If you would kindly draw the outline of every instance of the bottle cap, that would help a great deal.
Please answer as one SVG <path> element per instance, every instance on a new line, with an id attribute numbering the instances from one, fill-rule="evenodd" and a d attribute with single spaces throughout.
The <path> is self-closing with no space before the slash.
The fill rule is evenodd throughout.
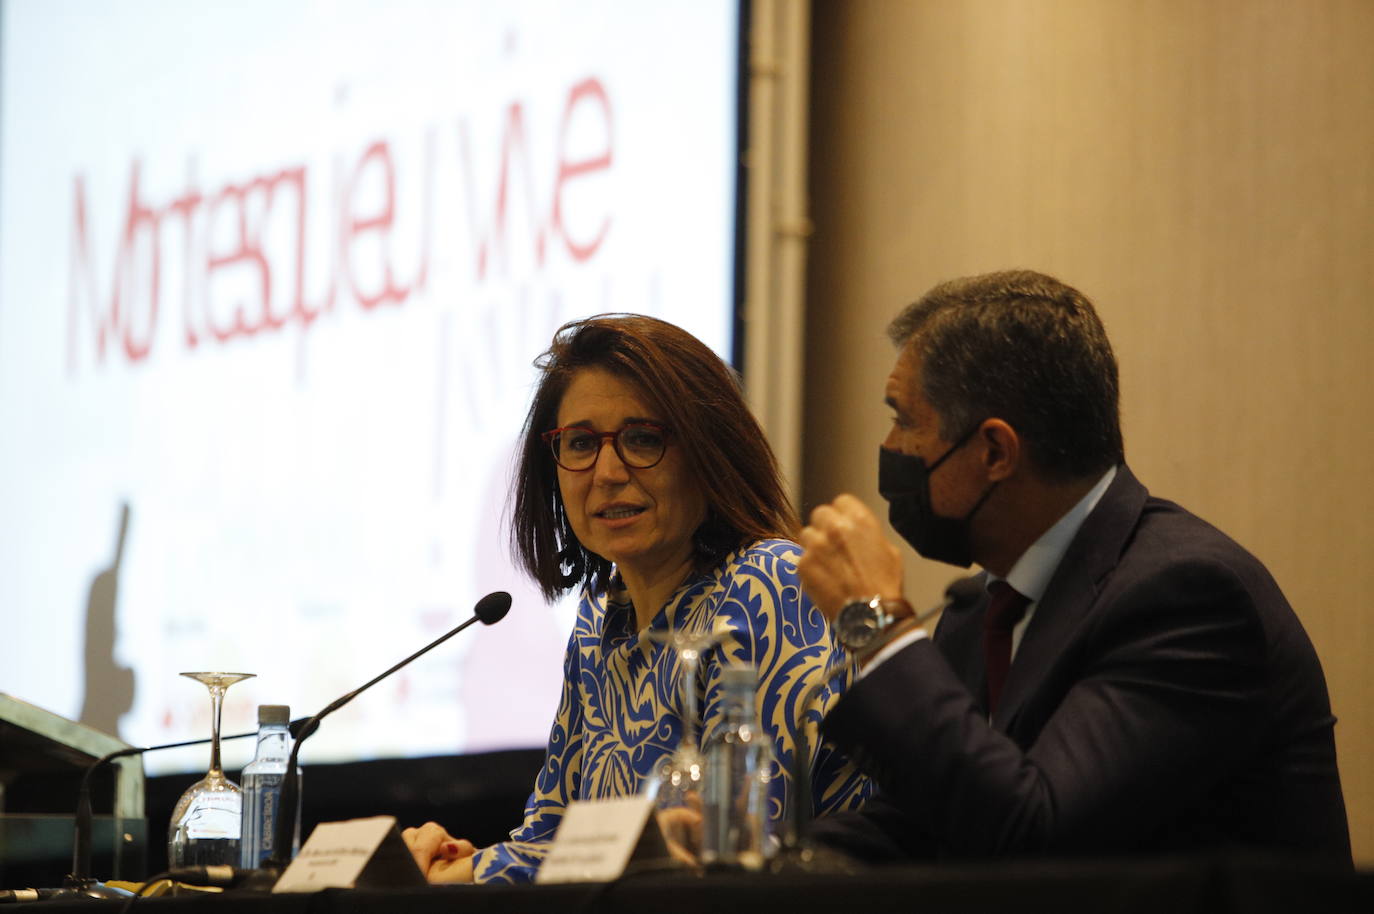
<path id="1" fill-rule="evenodd" d="M 286 726 L 289 722 L 290 711 L 289 706 L 281 705 L 259 705 L 257 718 L 259 726 L 267 725 Z"/>

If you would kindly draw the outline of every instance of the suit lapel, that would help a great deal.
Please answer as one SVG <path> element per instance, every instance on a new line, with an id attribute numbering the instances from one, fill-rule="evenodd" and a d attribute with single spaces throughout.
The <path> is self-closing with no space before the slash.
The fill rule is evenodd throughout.
<path id="1" fill-rule="evenodd" d="M 1038 690 L 1096 602 L 1103 580 L 1115 567 L 1124 548 L 1140 518 L 1148 493 L 1123 463 L 1105 493 L 1073 538 L 1022 636 L 991 724 L 1005 733 L 1027 698 Z"/>
<path id="2" fill-rule="evenodd" d="M 941 615 L 934 635 L 934 639 L 969 692 L 982 708 L 986 708 L 985 689 L 985 663 L 982 650 L 982 621 L 988 602 L 987 593 L 982 593 L 976 603 L 964 610 L 948 610 Z M 987 572 L 977 572 L 980 587 L 986 587 Z"/>

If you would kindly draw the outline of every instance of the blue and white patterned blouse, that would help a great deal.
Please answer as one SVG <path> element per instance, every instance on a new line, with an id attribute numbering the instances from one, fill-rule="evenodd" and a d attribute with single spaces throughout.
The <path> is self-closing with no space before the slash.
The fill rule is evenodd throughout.
<path id="1" fill-rule="evenodd" d="M 476 882 L 531 882 L 570 801 L 635 794 L 678 743 L 681 725 L 677 654 L 672 648 L 642 636 L 636 628 L 634 608 L 617 574 L 608 594 L 584 592 L 566 654 L 564 683 L 543 766 L 527 803 L 524 824 L 511 833 L 511 840 L 479 850 L 473 863 Z M 763 726 L 772 733 L 775 760 L 770 799 L 771 818 L 778 829 L 787 811 L 799 720 L 805 719 L 807 745 L 811 746 L 814 807 L 818 814 L 859 807 L 872 789 L 869 780 L 831 746 L 818 746 L 818 723 L 849 682 L 848 672 L 823 689 L 804 707 L 800 704 L 823 670 L 843 658 L 821 613 L 803 596 L 795 566 L 801 547 L 786 540 L 765 540 L 735 552 L 714 572 L 695 575 L 683 584 L 649 625 L 653 631 L 719 631 L 724 624 L 730 632 L 719 646 L 703 652 L 698 680 L 699 737 L 703 745 L 723 723 L 719 684 L 724 666 L 747 662 L 759 670 L 757 705 Z"/>

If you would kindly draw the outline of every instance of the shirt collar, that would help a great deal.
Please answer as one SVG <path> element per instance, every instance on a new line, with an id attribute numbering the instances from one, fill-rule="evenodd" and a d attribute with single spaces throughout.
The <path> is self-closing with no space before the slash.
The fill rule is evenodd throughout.
<path id="1" fill-rule="evenodd" d="M 1029 598 L 1032 603 L 1038 603 L 1044 594 L 1069 545 L 1086 519 L 1106 491 L 1116 474 L 1117 468 L 1113 465 L 1077 503 L 1037 539 L 1014 564 L 1005 580 L 1018 592 Z M 988 583 L 1000 579 L 989 573 Z"/>
<path id="2" fill-rule="evenodd" d="M 613 571 L 605 593 L 601 637 L 603 649 L 609 651 L 622 644 L 639 642 L 640 631 L 634 605 L 618 569 Z M 687 624 L 685 617 L 698 603 L 703 592 L 711 589 L 712 583 L 719 584 L 720 570 L 714 574 L 691 571 L 666 604 L 649 623 L 648 629 L 664 631 Z M 716 587 L 720 594 L 724 594 L 724 588 Z"/>

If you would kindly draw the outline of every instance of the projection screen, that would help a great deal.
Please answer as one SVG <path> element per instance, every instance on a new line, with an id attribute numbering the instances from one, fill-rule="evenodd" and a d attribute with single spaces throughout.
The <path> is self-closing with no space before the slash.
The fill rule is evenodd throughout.
<path id="1" fill-rule="evenodd" d="M 736 2 L 175 2 L 6 1 L 0 28 L 0 603 L 7 654 L 0 690 L 141 745 L 207 735 L 210 707 L 203 687 L 178 673 L 213 668 L 258 674 L 227 693 L 225 732 L 251 729 L 258 703 L 285 703 L 306 716 L 461 621 L 485 592 L 510 590 L 515 608 L 498 627 L 464 633 L 334 716 L 309 745 L 309 761 L 341 761 L 542 745 L 556 702 L 572 605 L 547 606 L 510 560 L 504 517 L 513 447 L 530 398 L 534 361 L 561 322 L 607 310 L 653 313 L 688 328 L 729 359 L 735 310 L 740 20 Z M 148 756 L 150 773 L 204 768 L 203 750 Z"/>

